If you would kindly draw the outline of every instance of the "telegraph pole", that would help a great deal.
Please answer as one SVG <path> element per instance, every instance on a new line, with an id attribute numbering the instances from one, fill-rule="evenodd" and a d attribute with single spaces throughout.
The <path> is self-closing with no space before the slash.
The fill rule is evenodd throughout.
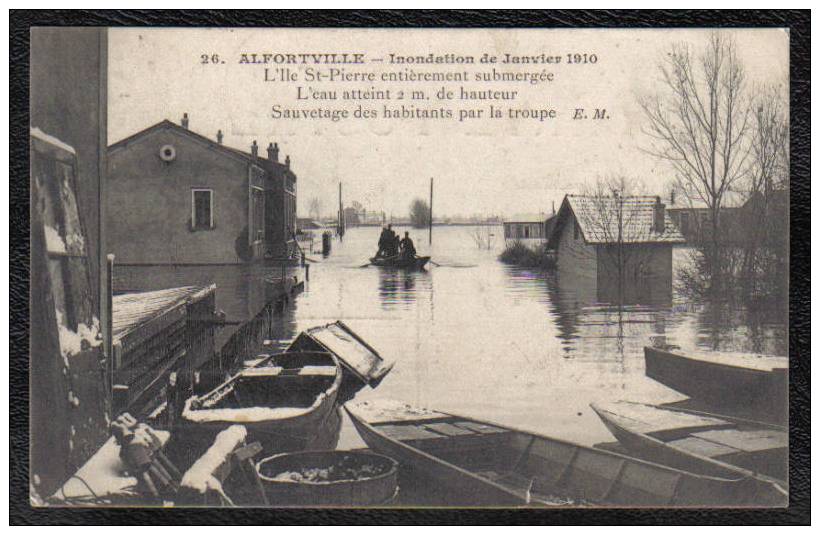
<path id="1" fill-rule="evenodd" d="M 430 190 L 429 213 L 429 225 L 428 244 L 432 245 L 432 239 L 433 217 L 433 179 L 431 176 L 430 183 Z"/>
<path id="2" fill-rule="evenodd" d="M 339 185 L 339 210 L 338 229 L 338 233 L 341 240 L 344 235 L 345 228 L 344 221 L 344 217 L 342 199 L 342 183 L 340 180 Z"/>

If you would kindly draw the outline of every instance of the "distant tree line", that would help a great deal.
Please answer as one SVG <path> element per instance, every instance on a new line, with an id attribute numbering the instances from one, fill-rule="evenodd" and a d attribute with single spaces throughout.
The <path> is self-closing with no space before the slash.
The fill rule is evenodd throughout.
<path id="1" fill-rule="evenodd" d="M 410 209 L 410 219 L 413 226 L 417 228 L 425 228 L 429 226 L 430 220 L 430 208 L 427 202 L 419 198 L 417 198 L 412 201 Z"/>

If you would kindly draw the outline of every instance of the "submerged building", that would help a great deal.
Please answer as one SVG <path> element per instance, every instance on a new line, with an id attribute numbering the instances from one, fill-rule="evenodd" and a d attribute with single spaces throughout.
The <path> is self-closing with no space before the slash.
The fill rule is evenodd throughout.
<path id="1" fill-rule="evenodd" d="M 657 295 L 671 296 L 673 275 L 672 262 L 673 245 L 687 242 L 672 221 L 659 197 L 646 196 L 611 197 L 566 195 L 556 216 L 553 230 L 548 243 L 549 247 L 556 251 L 559 277 L 573 278 L 573 283 L 597 294 L 598 300 L 609 301 L 623 297 L 625 292 L 640 292 L 646 296 L 650 291 Z"/>
<path id="2" fill-rule="evenodd" d="M 509 243 L 519 241 L 529 245 L 536 244 L 545 243 L 549 237 L 554 224 L 555 214 L 531 214 L 514 216 L 503 221 L 503 225 L 505 242 Z"/>
<path id="3" fill-rule="evenodd" d="M 296 175 L 290 170 L 289 156 L 282 164 L 278 159 L 278 145 L 268 144 L 266 157 L 261 157 L 255 140 L 247 152 L 223 145 L 223 133 L 218 131 L 214 140 L 191 131 L 186 113 L 179 124 L 165 120 L 109 146 L 107 192 L 109 198 L 105 211 L 109 250 L 116 255 L 117 263 L 125 265 L 184 265 L 235 264 L 261 260 L 267 257 L 284 258 L 289 256 L 296 244 L 289 242 L 295 230 Z"/>

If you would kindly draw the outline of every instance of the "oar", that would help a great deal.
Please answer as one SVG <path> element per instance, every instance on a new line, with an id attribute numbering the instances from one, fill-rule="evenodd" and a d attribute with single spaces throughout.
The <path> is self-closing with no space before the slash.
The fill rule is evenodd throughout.
<path id="1" fill-rule="evenodd" d="M 432 264 L 438 266 L 436 267 L 441 267 L 442 265 L 432 260 L 428 260 L 428 262 Z"/>
<path id="2" fill-rule="evenodd" d="M 368 263 L 364 264 L 358 267 L 359 268 L 365 268 L 371 266 L 369 265 L 371 264 Z"/>

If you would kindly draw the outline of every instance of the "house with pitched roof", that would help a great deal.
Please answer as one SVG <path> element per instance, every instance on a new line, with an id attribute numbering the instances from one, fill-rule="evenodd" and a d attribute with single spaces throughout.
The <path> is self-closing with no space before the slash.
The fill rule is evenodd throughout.
<path id="1" fill-rule="evenodd" d="M 267 257 L 283 258 L 289 256 L 295 229 L 296 177 L 291 170 L 289 156 L 280 164 L 278 145 L 269 144 L 266 157 L 260 156 L 255 140 L 247 152 L 224 145 L 222 132 L 218 131 L 214 140 L 189 129 L 189 119 L 186 113 L 179 124 L 164 120 L 109 146 L 105 215 L 106 233 L 109 251 L 115 254 L 117 263 L 123 265 L 191 265 L 236 264 L 261 260 Z"/>
<path id="2" fill-rule="evenodd" d="M 622 288 L 651 285 L 658 291 L 671 293 L 672 279 L 672 252 L 674 244 L 683 244 L 685 240 L 672 221 L 659 197 L 651 196 L 600 196 L 566 195 L 556 215 L 548 246 L 556 252 L 559 277 L 569 278 L 597 292 L 599 296 L 617 291 L 620 282 Z"/>

